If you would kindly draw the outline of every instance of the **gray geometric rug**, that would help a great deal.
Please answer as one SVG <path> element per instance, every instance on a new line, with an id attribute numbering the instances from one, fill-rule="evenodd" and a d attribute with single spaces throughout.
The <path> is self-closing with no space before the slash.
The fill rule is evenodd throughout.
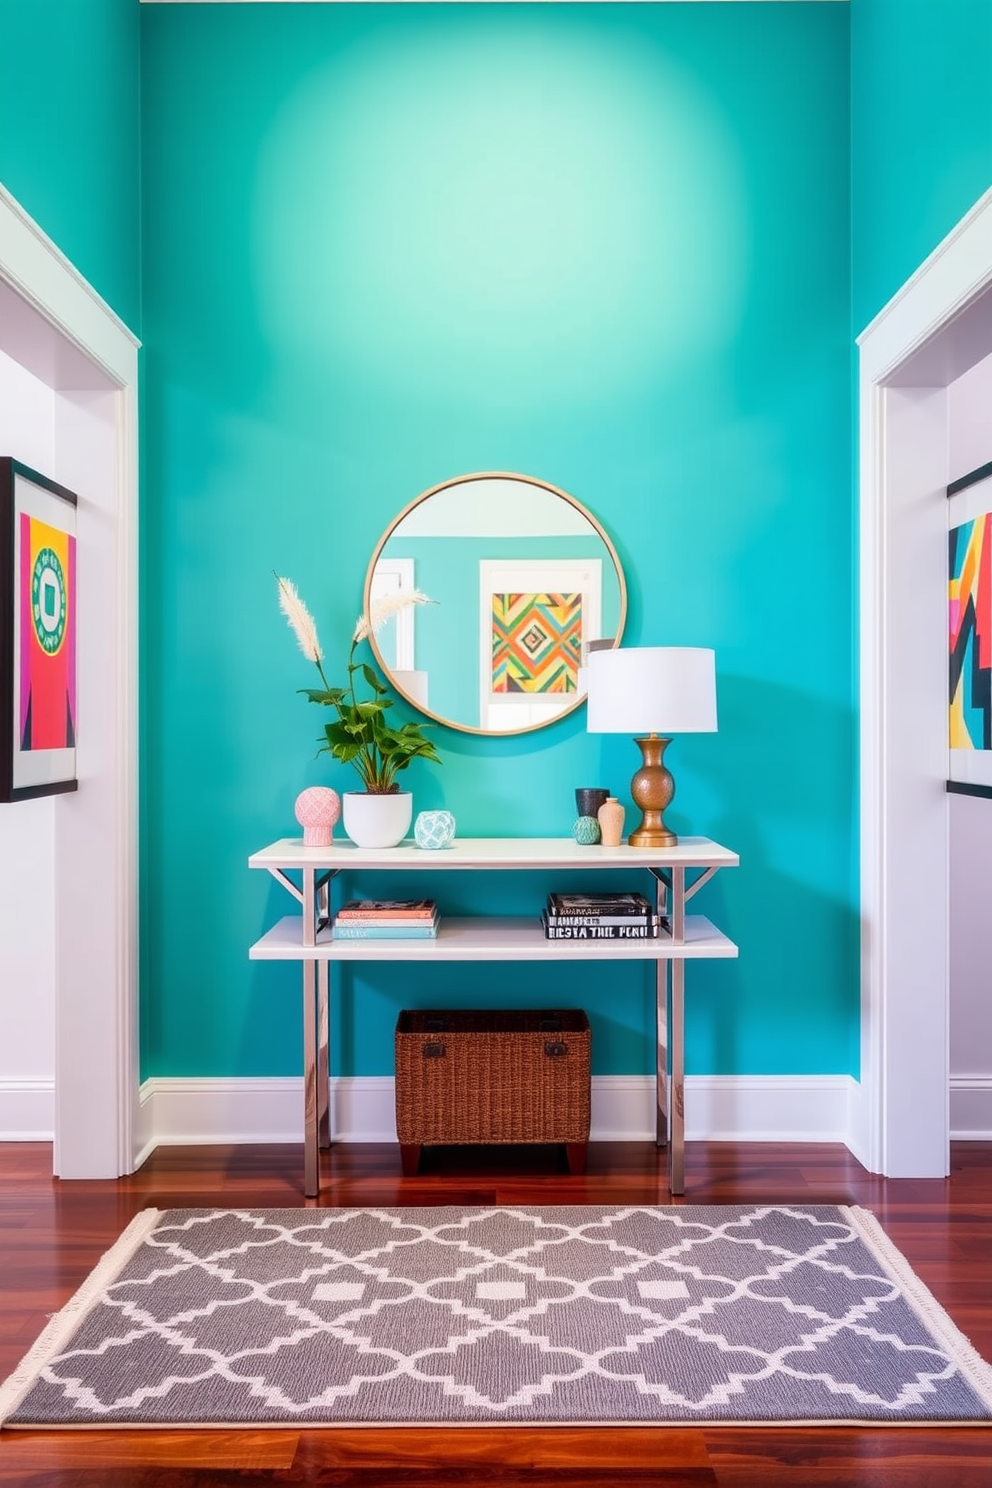
<path id="1" fill-rule="evenodd" d="M 632 1207 L 217 1210 L 144 1211 L 131 1226 L 0 1391 L 0 1420 L 9 1426 L 384 1424 L 911 1423 L 972 1423 L 992 1420 L 992 1370 L 963 1337 L 867 1212 L 856 1208 L 781 1205 Z"/>

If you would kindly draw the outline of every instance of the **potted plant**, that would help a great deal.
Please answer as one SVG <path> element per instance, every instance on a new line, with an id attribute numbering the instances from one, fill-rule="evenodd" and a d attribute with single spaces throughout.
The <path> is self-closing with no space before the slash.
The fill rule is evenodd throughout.
<path id="1" fill-rule="evenodd" d="M 386 716 L 393 703 L 386 686 L 372 665 L 356 659 L 356 648 L 395 614 L 410 605 L 431 602 L 420 590 L 401 591 L 371 603 L 368 612 L 360 617 L 353 632 L 347 667 L 348 681 L 345 687 L 331 687 L 326 678 L 316 625 L 292 582 L 277 575 L 280 605 L 306 658 L 316 665 L 322 685 L 319 689 L 300 689 L 311 702 L 334 709 L 335 719 L 325 725 L 321 750 L 357 770 L 363 790 L 343 793 L 343 819 L 346 832 L 359 847 L 384 847 L 396 845 L 407 833 L 412 817 L 412 795 L 400 789 L 396 778 L 416 757 L 442 763 L 433 742 L 424 732 L 426 725 L 412 721 L 394 726 Z M 360 697 L 356 686 L 361 678 L 372 695 Z"/>

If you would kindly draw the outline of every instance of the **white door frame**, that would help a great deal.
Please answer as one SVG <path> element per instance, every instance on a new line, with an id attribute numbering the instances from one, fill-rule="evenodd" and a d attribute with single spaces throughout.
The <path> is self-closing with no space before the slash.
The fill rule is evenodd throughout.
<path id="1" fill-rule="evenodd" d="M 861 1012 L 861 1079 L 851 1118 L 851 1148 L 870 1170 L 893 1176 L 943 1176 L 949 1171 L 949 1050 L 946 586 L 947 385 L 992 348 L 992 190 L 975 205 L 859 337 L 860 511 L 860 814 L 862 947 Z"/>
<path id="2" fill-rule="evenodd" d="M 9 193 L 0 185 L 0 281 L 24 315 L 8 315 L 6 331 L 31 337 L 28 370 L 61 393 L 109 390 L 113 401 L 114 489 L 108 501 L 112 525 L 111 570 L 115 576 L 112 626 L 100 638 L 101 678 L 110 678 L 113 746 L 92 762 L 94 781 L 90 787 L 81 770 L 79 791 L 56 798 L 55 1172 L 63 1178 L 114 1177 L 133 1170 L 138 1099 L 137 1014 L 137 368 L 138 341 Z M 74 904 L 73 886 L 86 883 L 87 894 Z M 4 348 L 21 361 L 17 348 Z M 81 694 L 87 682 L 81 669 Z"/>

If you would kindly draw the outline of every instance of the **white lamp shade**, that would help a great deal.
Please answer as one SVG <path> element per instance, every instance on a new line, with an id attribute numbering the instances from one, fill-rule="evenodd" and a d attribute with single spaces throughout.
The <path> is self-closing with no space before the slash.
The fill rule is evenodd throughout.
<path id="1" fill-rule="evenodd" d="M 586 664 L 588 708 L 587 731 L 597 733 L 650 734 L 666 735 L 687 732 L 711 732 L 717 730 L 715 656 L 713 649 L 690 647 L 623 647 L 611 650 L 590 652 Z"/>

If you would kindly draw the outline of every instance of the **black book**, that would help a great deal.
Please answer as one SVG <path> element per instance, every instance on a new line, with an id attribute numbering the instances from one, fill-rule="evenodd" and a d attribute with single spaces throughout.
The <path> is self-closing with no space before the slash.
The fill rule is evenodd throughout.
<path id="1" fill-rule="evenodd" d="M 600 940 L 640 940 L 657 938 L 658 928 L 656 924 L 642 923 L 633 920 L 628 924 L 587 925 L 559 925 L 555 919 L 543 917 L 545 938 L 556 940 L 575 940 L 579 941 Z"/>
<path id="2" fill-rule="evenodd" d="M 551 893 L 548 897 L 547 913 L 552 917 L 563 915 L 595 915 L 649 917 L 654 914 L 654 907 L 644 895 L 636 892 L 608 893 Z"/>
<path id="3" fill-rule="evenodd" d="M 589 925 L 653 925 L 658 918 L 653 914 L 641 914 L 637 915 L 601 913 L 585 914 L 550 914 L 546 911 L 542 911 L 542 919 L 558 927 Z"/>

